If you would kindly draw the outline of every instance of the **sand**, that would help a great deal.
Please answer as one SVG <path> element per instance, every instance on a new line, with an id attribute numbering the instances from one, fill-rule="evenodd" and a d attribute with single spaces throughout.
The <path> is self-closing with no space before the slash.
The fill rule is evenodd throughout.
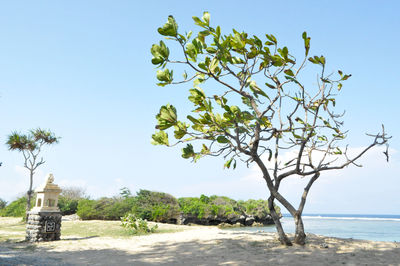
<path id="1" fill-rule="evenodd" d="M 24 243 L 12 243 L 4 242 L 0 244 L 0 265 L 400 265 L 400 244 L 395 242 L 380 242 L 333 238 L 308 234 L 307 245 L 286 247 L 279 244 L 274 233 L 249 232 L 224 230 L 216 227 L 190 226 L 170 226 L 174 228 L 179 228 L 183 231 L 172 233 L 163 233 L 140 236 L 134 236 L 126 238 L 92 237 L 87 238 L 68 236 L 59 241 L 34 244 Z M 170 225 L 161 225 L 167 227 Z"/>

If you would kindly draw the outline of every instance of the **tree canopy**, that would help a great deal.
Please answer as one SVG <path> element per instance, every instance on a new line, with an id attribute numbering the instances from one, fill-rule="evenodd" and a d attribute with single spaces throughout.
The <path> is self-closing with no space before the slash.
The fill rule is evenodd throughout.
<path id="1" fill-rule="evenodd" d="M 304 47 L 304 54 L 300 60 L 296 59 L 287 47 L 279 44 L 277 38 L 272 34 L 266 34 L 263 38 L 233 29 L 231 33 L 225 35 L 219 26 L 210 26 L 210 13 L 204 12 L 202 18 L 193 17 L 194 22 L 200 29 L 196 32 L 181 33 L 173 16 L 169 16 L 167 22 L 157 30 L 166 40 L 176 44 L 181 52 L 180 58 L 173 58 L 169 48 L 163 40 L 151 47 L 152 63 L 158 67 L 157 76 L 159 86 L 187 83 L 192 82 L 188 99 L 193 105 L 192 113 L 179 118 L 176 108 L 170 104 L 163 105 L 157 115 L 156 133 L 152 135 L 152 143 L 156 145 L 174 146 L 183 143 L 187 144 L 182 150 L 182 157 L 196 161 L 205 156 L 222 156 L 226 159 L 225 168 L 235 168 L 238 160 L 248 164 L 255 163 L 259 166 L 270 192 L 270 208 L 276 198 L 292 214 L 296 223 L 296 233 L 295 242 L 304 244 L 305 236 L 301 216 L 309 189 L 323 171 L 341 169 L 356 162 L 366 151 L 377 145 L 387 144 L 388 137 L 382 125 L 382 133 L 370 134 L 373 138 L 372 143 L 356 156 L 350 156 L 346 145 L 342 144 L 347 135 L 347 131 L 343 129 L 342 112 L 335 112 L 336 96 L 342 88 L 343 83 L 352 76 L 340 70 L 334 73 L 326 73 L 327 59 L 323 56 L 309 56 L 311 39 L 305 31 L 301 35 Z M 281 181 L 292 175 L 310 178 L 302 196 L 300 205 L 296 208 L 279 192 Z M 310 64 L 318 66 L 316 86 L 312 87 L 304 83 L 302 75 L 305 67 Z M 278 229 L 282 243 L 290 244 L 275 213 L 271 212 Z M 174 70 L 182 71 L 182 78 L 175 79 Z M 281 156 L 289 151 L 293 152 L 289 159 Z"/>

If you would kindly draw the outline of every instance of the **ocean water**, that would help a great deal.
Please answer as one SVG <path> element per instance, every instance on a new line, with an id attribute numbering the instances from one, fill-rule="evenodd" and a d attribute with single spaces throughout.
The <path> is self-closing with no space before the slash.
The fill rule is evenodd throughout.
<path id="1" fill-rule="evenodd" d="M 379 241 L 393 241 L 400 242 L 400 215 L 354 215 L 332 214 L 304 214 L 303 217 L 305 232 L 321 235 L 343 238 L 348 238 L 368 240 Z M 285 232 L 290 233 L 294 233 L 295 229 L 293 218 L 289 215 L 284 215 L 281 220 Z M 230 230 L 241 230 L 258 232 L 262 230 L 266 232 L 276 232 L 275 225 L 262 227 L 245 227 L 229 229 Z"/>

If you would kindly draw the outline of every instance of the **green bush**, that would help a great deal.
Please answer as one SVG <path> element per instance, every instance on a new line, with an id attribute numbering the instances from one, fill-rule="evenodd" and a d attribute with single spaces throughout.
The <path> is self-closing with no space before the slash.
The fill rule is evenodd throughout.
<path id="1" fill-rule="evenodd" d="M 6 207 L 7 203 L 6 201 L 0 198 L 0 210 Z"/>
<path id="2" fill-rule="evenodd" d="M 71 199 L 66 197 L 60 196 L 58 200 L 58 206 L 60 210 L 62 215 L 69 215 L 73 214 L 77 212 L 78 202 L 79 204 L 79 199 Z"/>
<path id="3" fill-rule="evenodd" d="M 2 209 L 0 211 L 0 216 L 11 217 L 25 217 L 26 213 L 26 209 L 27 199 L 26 197 L 22 197 L 12 202 L 8 205 Z M 35 202 L 35 197 L 32 197 L 31 204 L 31 208 L 34 204 Z"/>
<path id="4" fill-rule="evenodd" d="M 68 215 L 76 213 L 79 201 L 80 200 L 86 198 L 85 191 L 83 188 L 79 187 L 63 187 L 58 202 L 58 206 L 60 210 L 62 215 Z"/>
<path id="5" fill-rule="evenodd" d="M 158 222 L 164 222 L 175 223 L 179 217 L 180 211 L 178 202 L 176 198 L 166 193 L 150 191 L 146 190 L 140 190 L 137 194 L 133 199 L 132 213 L 138 217 L 147 220 Z"/>
<path id="6" fill-rule="evenodd" d="M 91 220 L 95 219 L 102 220 L 118 220 L 130 211 L 132 207 L 132 198 L 127 198 L 123 199 L 119 198 L 108 198 L 104 197 L 97 200 L 83 199 L 79 200 L 77 208 L 77 213 L 80 218 L 84 220 Z"/>
<path id="7" fill-rule="evenodd" d="M 77 215 L 83 220 L 97 219 L 97 214 L 95 210 L 95 206 L 96 202 L 95 200 L 85 199 L 81 199 L 83 200 L 79 200 L 77 208 Z"/>
<path id="8" fill-rule="evenodd" d="M 152 226 L 154 227 L 149 227 L 147 221 L 137 217 L 134 214 L 130 213 L 125 215 L 125 216 L 121 218 L 122 226 L 128 230 L 133 234 L 148 233 L 154 233 L 155 231 L 158 227 L 158 225 Z"/>
<path id="9" fill-rule="evenodd" d="M 236 201 L 227 197 L 214 195 L 209 197 L 201 194 L 200 198 L 192 197 L 179 198 L 178 200 L 181 211 L 186 215 L 190 214 L 200 219 L 207 217 L 213 216 L 224 217 L 228 217 L 232 215 L 241 215 L 243 212 L 239 207 Z"/>
<path id="10" fill-rule="evenodd" d="M 251 215 L 259 217 L 263 217 L 270 214 L 270 211 L 268 207 L 268 201 L 259 199 L 259 200 L 250 199 L 246 201 L 238 201 L 238 204 L 240 208 L 244 210 L 247 215 Z M 275 205 L 275 209 L 278 214 L 280 214 L 280 207 Z"/>

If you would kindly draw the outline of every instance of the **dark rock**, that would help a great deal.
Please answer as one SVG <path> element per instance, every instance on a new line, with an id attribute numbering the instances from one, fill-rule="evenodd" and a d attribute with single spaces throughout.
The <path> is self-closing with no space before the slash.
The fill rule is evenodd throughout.
<path id="1" fill-rule="evenodd" d="M 255 217 L 251 216 L 247 216 L 249 217 L 246 217 L 244 224 L 247 226 L 251 226 L 255 221 Z"/>

